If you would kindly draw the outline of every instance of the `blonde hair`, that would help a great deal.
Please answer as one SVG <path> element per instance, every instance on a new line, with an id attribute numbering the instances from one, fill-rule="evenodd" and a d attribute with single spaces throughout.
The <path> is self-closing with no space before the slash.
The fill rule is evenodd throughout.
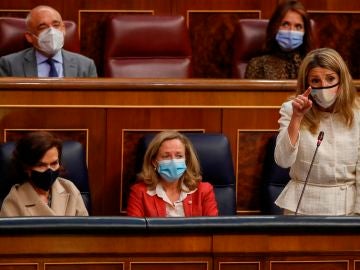
<path id="1" fill-rule="evenodd" d="M 170 140 L 176 139 L 180 140 L 183 144 L 185 148 L 185 160 L 187 169 L 183 175 L 180 179 L 179 184 L 180 188 L 182 183 L 191 190 L 197 188 L 198 184 L 202 179 L 200 169 L 200 165 L 195 151 L 192 144 L 188 138 L 184 135 L 176 131 L 172 130 L 167 131 L 163 131 L 157 134 L 150 143 L 145 153 L 143 162 L 142 171 L 138 175 L 138 180 L 143 181 L 150 189 L 154 189 L 161 179 L 155 168 L 153 164 L 156 160 L 156 157 L 161 146 L 163 142 Z"/>
<path id="2" fill-rule="evenodd" d="M 302 63 L 299 70 L 296 95 L 304 93 L 309 86 L 308 77 L 311 70 L 317 67 L 324 68 L 335 72 L 339 77 L 339 92 L 334 107 L 334 112 L 339 113 L 348 127 L 352 126 L 354 118 L 354 114 L 353 109 L 358 107 L 357 93 L 352 81 L 352 78 L 346 64 L 338 52 L 329 48 L 320 48 L 312 51 L 307 54 Z M 308 128 L 313 134 L 317 133 L 320 122 L 321 112 L 316 102 L 313 102 L 313 106 L 305 115 L 301 124 L 304 127 Z"/>

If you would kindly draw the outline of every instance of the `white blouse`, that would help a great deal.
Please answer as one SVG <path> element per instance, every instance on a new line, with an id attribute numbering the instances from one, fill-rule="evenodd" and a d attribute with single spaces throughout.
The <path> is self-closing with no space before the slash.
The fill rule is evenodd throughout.
<path id="1" fill-rule="evenodd" d="M 155 189 L 153 190 L 148 190 L 147 193 L 148 194 L 152 196 L 156 195 L 161 198 L 165 203 L 166 201 L 166 217 L 185 217 L 185 214 L 183 204 L 183 200 L 190 194 L 194 193 L 197 189 L 190 191 L 189 190 L 182 182 L 181 186 L 181 190 L 180 195 L 178 200 L 173 203 L 171 201 L 168 197 L 161 183 L 158 183 Z"/>
<path id="2" fill-rule="evenodd" d="M 316 134 L 312 134 L 306 129 L 301 129 L 299 133 L 299 137 L 296 145 L 292 145 L 289 138 L 287 130 L 292 114 L 292 109 L 291 100 L 283 104 L 280 110 L 281 116 L 279 120 L 280 130 L 277 140 L 275 151 L 275 160 L 278 165 L 285 168 L 290 167 L 290 175 L 291 179 L 275 202 L 280 207 L 295 212 L 316 147 L 318 134 L 322 130 L 325 134 L 322 142 L 318 149 L 308 180 L 298 212 L 299 214 L 312 215 L 350 215 L 356 213 L 360 213 L 360 165 L 358 164 L 359 156 L 360 134 L 360 115 L 358 110 L 354 111 L 354 120 L 352 128 L 348 128 L 338 114 L 334 113 L 323 113 L 319 128 L 319 132 Z"/>

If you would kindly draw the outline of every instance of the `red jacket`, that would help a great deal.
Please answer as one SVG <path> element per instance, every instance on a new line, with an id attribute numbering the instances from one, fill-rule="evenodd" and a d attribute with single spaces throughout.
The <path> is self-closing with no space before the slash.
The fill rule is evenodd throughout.
<path id="1" fill-rule="evenodd" d="M 135 217 L 166 217 L 166 203 L 161 198 L 156 195 L 150 196 L 152 195 L 147 194 L 147 186 L 143 183 L 136 183 L 131 188 L 127 206 L 127 215 Z M 183 201 L 184 212 L 186 217 L 201 216 L 218 216 L 218 211 L 212 184 L 205 182 L 200 182 L 197 190 L 186 197 Z"/>

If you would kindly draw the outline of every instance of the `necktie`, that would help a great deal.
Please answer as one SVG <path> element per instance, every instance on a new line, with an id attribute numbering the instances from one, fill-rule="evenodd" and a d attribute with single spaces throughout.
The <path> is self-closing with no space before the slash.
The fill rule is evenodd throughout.
<path id="1" fill-rule="evenodd" d="M 52 77 L 58 77 L 58 74 L 55 67 L 55 62 L 52 58 L 48 58 L 46 61 L 49 65 L 50 66 L 49 75 L 47 76 Z"/>

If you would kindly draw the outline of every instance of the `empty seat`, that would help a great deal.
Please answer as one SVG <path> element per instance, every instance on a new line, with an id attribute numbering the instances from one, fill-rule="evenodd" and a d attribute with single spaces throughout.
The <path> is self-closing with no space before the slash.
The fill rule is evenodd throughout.
<path id="1" fill-rule="evenodd" d="M 266 37 L 266 31 L 268 23 L 268 20 L 262 19 L 240 19 L 236 27 L 234 41 L 233 74 L 233 78 L 244 78 L 247 64 L 254 57 L 261 55 L 264 48 Z"/>
<path id="2" fill-rule="evenodd" d="M 276 143 L 277 134 L 269 138 L 269 140 L 266 149 L 264 160 L 262 175 L 262 193 L 261 197 L 262 211 L 265 214 L 270 214 L 275 215 L 283 213 L 283 210 L 274 203 L 277 198 L 280 194 L 290 179 L 289 173 L 290 169 L 288 168 L 282 168 L 277 165 L 274 159 L 274 154 Z"/>
<path id="3" fill-rule="evenodd" d="M 107 26 L 105 49 L 104 70 L 105 77 L 160 78 L 186 78 L 191 77 L 192 72 L 191 61 L 191 49 L 188 31 L 183 16 L 162 16 L 140 15 L 119 15 L 109 20 Z"/>
<path id="4" fill-rule="evenodd" d="M 0 44 L 0 56 L 6 55 L 12 53 L 20 51 L 33 45 L 26 41 L 24 34 L 26 30 L 26 24 L 24 18 L 7 17 L 0 17 L 0 37 L 1 35 Z M 80 45 L 76 22 L 70 21 L 64 21 L 66 29 L 66 33 L 64 43 L 64 49 L 74 52 L 80 52 Z"/>

